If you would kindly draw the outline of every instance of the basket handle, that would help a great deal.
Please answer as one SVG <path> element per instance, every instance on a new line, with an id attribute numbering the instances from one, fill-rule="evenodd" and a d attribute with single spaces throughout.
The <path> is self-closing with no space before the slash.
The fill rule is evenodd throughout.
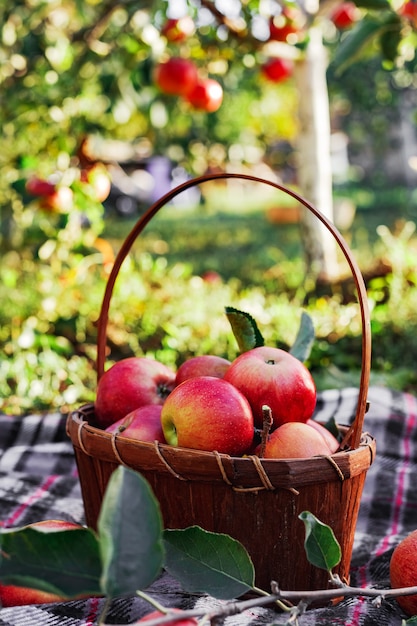
<path id="1" fill-rule="evenodd" d="M 168 192 L 157 201 L 141 216 L 125 239 L 116 257 L 107 281 L 97 325 L 97 361 L 96 366 L 98 380 L 103 375 L 104 369 L 107 335 L 107 329 L 109 308 L 115 282 L 121 266 L 137 237 L 160 209 L 183 191 L 205 182 L 222 179 L 240 179 L 268 185 L 293 197 L 317 217 L 330 232 L 338 244 L 351 270 L 355 283 L 360 310 L 362 329 L 362 341 L 361 372 L 357 407 L 355 419 L 349 432 L 349 440 L 352 448 L 357 448 L 360 442 L 365 414 L 367 409 L 367 394 L 369 382 L 371 359 L 371 341 L 370 320 L 366 289 L 362 274 L 345 240 L 336 227 L 318 210 L 304 198 L 292 190 L 279 183 L 247 174 L 225 173 L 214 173 L 205 175 L 186 181 Z"/>

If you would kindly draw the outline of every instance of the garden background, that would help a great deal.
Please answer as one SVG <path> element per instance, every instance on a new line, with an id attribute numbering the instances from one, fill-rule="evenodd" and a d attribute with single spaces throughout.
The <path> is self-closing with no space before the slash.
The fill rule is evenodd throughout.
<path id="1" fill-rule="evenodd" d="M 336 24 L 334 10 L 353 3 L 295 3 L 229 2 L 221 9 L 216 2 L 146 2 L 126 0 L 119 2 L 21 0 L 1 9 L 0 57 L 2 153 L 0 157 L 1 254 L 0 273 L 0 409 L 16 415 L 55 408 L 65 411 L 95 398 L 96 323 L 107 278 L 118 249 L 138 216 L 172 185 L 207 171 L 251 172 L 303 192 L 299 172 L 308 159 L 298 146 L 301 128 L 298 112 L 304 96 L 293 67 L 302 64 L 313 32 L 318 28 L 329 60 L 326 70 L 331 133 L 332 193 L 335 220 L 352 249 L 367 282 L 372 321 L 373 353 L 371 381 L 416 393 L 416 324 L 416 140 L 415 17 L 403 7 L 414 4 L 380 1 L 356 2 L 350 23 Z M 253 314 L 267 342 L 288 348 L 294 339 L 303 309 L 314 320 L 316 340 L 308 363 L 319 389 L 358 385 L 362 334 L 351 282 L 342 269 L 331 281 L 318 281 L 306 265 L 302 227 L 291 215 L 296 203 L 284 194 L 234 181 L 227 184 L 208 184 L 175 200 L 148 225 L 123 266 L 113 297 L 108 332 L 109 362 L 132 354 L 152 356 L 175 367 L 190 355 L 208 353 L 232 358 L 238 351 L 223 309 L 229 305 Z M 202 79 L 211 78 L 221 85 L 223 98 L 217 110 L 208 111 L 162 89 L 156 78 L 157 65 L 173 57 L 193 61 Z M 290 35 L 271 39 L 271 19 L 282 18 L 283 8 L 292 11 Z M 163 30 L 167 22 L 186 15 L 192 18 L 192 30 L 179 38 Z M 264 68 L 271 58 L 292 63 L 288 76 L 268 77 Z M 284 223 L 276 211 L 285 207 Z"/>

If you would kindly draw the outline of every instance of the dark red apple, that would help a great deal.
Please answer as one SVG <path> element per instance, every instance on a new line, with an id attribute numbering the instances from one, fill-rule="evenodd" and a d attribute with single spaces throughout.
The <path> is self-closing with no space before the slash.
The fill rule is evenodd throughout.
<path id="1" fill-rule="evenodd" d="M 154 404 L 162 404 L 175 385 L 175 372 L 166 365 L 147 357 L 129 357 L 116 363 L 102 375 L 98 382 L 95 406 L 95 414 L 98 425 L 104 428 L 126 416 L 135 409 L 145 405 Z"/>
<path id="2" fill-rule="evenodd" d="M 274 428 L 286 422 L 305 422 L 312 416 L 316 403 L 316 388 L 312 377 L 305 365 L 287 351 L 273 347 L 261 346 L 245 352 L 238 356 L 233 362 L 225 374 L 224 379 L 239 389 L 248 400 L 252 408 L 256 427 L 263 428 L 263 412 L 262 407 L 266 405 L 271 408 Z"/>
<path id="3" fill-rule="evenodd" d="M 117 433 L 123 436 L 142 441 L 152 442 L 157 441 L 165 444 L 165 439 L 162 428 L 161 421 L 161 417 L 162 405 L 152 404 L 154 405 L 146 405 L 134 410 L 125 417 L 107 427 L 106 431 L 112 433 Z"/>
<path id="4" fill-rule="evenodd" d="M 248 401 L 238 389 L 223 379 L 207 376 L 200 376 L 186 380 L 173 390 L 166 400 L 162 408 L 161 421 L 166 441 L 171 445 L 208 451 L 215 451 L 236 456 L 244 454 L 251 446 L 254 434 L 254 428 L 252 412 Z"/>
<path id="5" fill-rule="evenodd" d="M 358 8 L 354 2 L 342 2 L 339 6 L 335 8 L 330 17 L 335 26 L 339 29 L 342 30 L 349 28 L 355 22 L 359 19 Z"/>
<path id="6" fill-rule="evenodd" d="M 198 81 L 192 90 L 187 94 L 186 99 L 194 108 L 208 112 L 216 112 L 220 107 L 223 100 L 223 89 L 219 82 L 213 79 L 207 78 L 207 79 Z"/>
<path id="7" fill-rule="evenodd" d="M 276 58 L 272 58 L 267 61 L 261 66 L 261 71 L 264 76 L 270 81 L 276 83 L 281 82 L 287 79 L 293 74 L 294 66 L 292 61 L 288 59 Z"/>
<path id="8" fill-rule="evenodd" d="M 197 69 L 192 61 L 178 57 L 172 57 L 165 62 L 160 63 L 156 66 L 154 79 L 156 83 L 162 92 L 171 95 L 186 96 L 193 90 L 198 80 L 198 74 Z"/>
<path id="9" fill-rule="evenodd" d="M 44 179 L 39 178 L 35 176 L 31 178 L 27 181 L 25 186 L 28 193 L 34 196 L 49 196 L 55 193 L 56 186 L 48 181 Z"/>
<path id="10" fill-rule="evenodd" d="M 219 378 L 223 378 L 226 371 L 231 364 L 230 360 L 214 355 L 199 355 L 188 359 L 179 366 L 176 376 L 176 386 L 188 379 L 198 376 L 213 376 Z"/>

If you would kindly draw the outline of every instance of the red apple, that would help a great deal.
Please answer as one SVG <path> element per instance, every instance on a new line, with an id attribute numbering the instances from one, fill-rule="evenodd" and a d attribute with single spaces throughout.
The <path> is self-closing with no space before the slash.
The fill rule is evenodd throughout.
<path id="1" fill-rule="evenodd" d="M 355 22 L 359 19 L 359 14 L 358 9 L 354 2 L 342 2 L 331 14 L 330 18 L 336 27 L 341 30 L 348 28 Z"/>
<path id="2" fill-rule="evenodd" d="M 175 383 L 178 385 L 188 379 L 198 376 L 211 376 L 219 378 L 223 378 L 226 371 L 231 364 L 230 360 L 214 355 L 200 355 L 188 359 L 180 365 L 177 371 Z"/>
<path id="3" fill-rule="evenodd" d="M 294 66 L 292 61 L 287 59 L 276 58 L 272 58 L 267 61 L 261 66 L 261 72 L 266 78 L 272 82 L 281 82 L 285 80 L 291 76 L 293 72 Z"/>
<path id="4" fill-rule="evenodd" d="M 166 441 L 171 445 L 209 451 L 215 451 L 236 456 L 244 454 L 251 446 L 254 434 L 253 418 L 249 403 L 236 387 L 222 379 L 208 376 L 201 376 L 188 379 L 173 390 L 166 400 L 163 406 L 161 416 L 162 425 Z"/>
<path id="5" fill-rule="evenodd" d="M 153 404 L 140 407 L 136 409 L 123 418 L 112 424 L 105 429 L 108 432 L 113 433 L 115 432 L 123 436 L 142 441 L 154 442 L 155 440 L 165 444 L 164 434 L 162 430 L 161 417 L 162 405 Z"/>
<path id="6" fill-rule="evenodd" d="M 262 428 L 263 422 L 263 413 L 262 408 L 265 404 L 271 408 L 274 428 L 286 422 L 305 422 L 312 416 L 316 403 L 316 388 L 312 377 L 305 365 L 287 351 L 273 347 L 261 346 L 245 352 L 238 356 L 232 363 L 225 375 L 224 379 L 240 390 L 250 403 L 254 416 L 255 426 Z"/>
<path id="7" fill-rule="evenodd" d="M 41 179 L 35 176 L 31 178 L 27 181 L 25 186 L 28 193 L 34 196 L 49 196 L 55 194 L 55 185 L 45 179 Z"/>
<path id="8" fill-rule="evenodd" d="M 73 206 L 73 192 L 71 188 L 66 186 L 56 186 L 54 193 L 43 196 L 41 200 L 41 207 L 48 211 L 59 213 L 68 213 Z"/>
<path id="9" fill-rule="evenodd" d="M 305 21 L 304 15 L 300 9 L 291 7 L 283 7 L 281 11 L 278 15 L 271 16 L 269 23 L 270 35 L 270 40 L 292 43 L 293 44 L 298 42 L 303 32 L 303 28 Z"/>
<path id="10" fill-rule="evenodd" d="M 397 588 L 417 586 L 417 529 L 411 532 L 397 545 L 392 554 L 390 562 L 390 582 L 393 589 Z M 417 614 L 417 595 L 409 595 L 407 596 L 399 596 L 395 599 L 406 614 L 413 616 Z"/>
<path id="11" fill-rule="evenodd" d="M 104 428 L 126 416 L 133 410 L 145 405 L 154 404 L 163 404 L 166 398 L 175 385 L 175 372 L 165 365 L 155 360 L 145 357 L 129 357 L 116 363 L 101 376 L 98 383 L 95 406 L 95 414 L 98 425 Z"/>
<path id="12" fill-rule="evenodd" d="M 219 82 L 209 78 L 204 80 L 200 80 L 188 94 L 187 93 L 186 99 L 194 108 L 208 112 L 215 112 L 220 108 L 223 98 L 223 89 Z"/>
<path id="13" fill-rule="evenodd" d="M 192 61 L 178 57 L 173 57 L 165 62 L 158 64 L 155 70 L 155 81 L 162 92 L 172 95 L 184 96 L 190 93 L 194 88 L 198 80 L 198 74 L 197 69 Z"/>
<path id="14" fill-rule="evenodd" d="M 27 587 L 21 587 L 10 584 L 0 584 L 0 606 L 5 608 L 16 606 L 36 604 L 43 604 L 62 601 L 66 598 L 44 591 Z M 46 532 L 77 529 L 82 526 L 72 522 L 61 520 L 46 520 L 34 523 L 27 526 Z"/>
<path id="15" fill-rule="evenodd" d="M 187 15 L 180 18 L 169 18 L 164 24 L 161 30 L 161 34 L 170 42 L 178 43 L 184 41 L 194 33 L 195 29 L 194 20 L 189 16 Z"/>
<path id="16" fill-rule="evenodd" d="M 399 8 L 399 14 L 405 17 L 410 20 L 414 27 L 417 27 L 417 2 L 414 0 L 408 0 Z"/>
<path id="17" fill-rule="evenodd" d="M 266 443 L 264 454 L 264 458 L 271 459 L 310 458 L 314 456 L 327 456 L 332 453 L 321 434 L 316 431 L 312 426 L 302 422 L 287 422 L 275 429 L 270 435 Z"/>
<path id="18" fill-rule="evenodd" d="M 306 423 L 315 429 L 323 437 L 332 453 L 335 453 L 339 448 L 339 443 L 335 436 L 324 426 L 318 422 L 313 419 L 309 419 Z"/>
<path id="19" fill-rule="evenodd" d="M 168 622 L 164 622 L 164 626 L 198 626 L 199 621 L 195 618 L 181 618 L 182 611 L 178 609 L 169 609 L 169 614 L 174 613 L 178 613 L 178 618 L 173 616 L 173 620 Z M 150 613 L 144 617 L 139 620 L 136 624 L 144 623 L 154 619 L 163 617 L 165 614 L 157 610 Z"/>

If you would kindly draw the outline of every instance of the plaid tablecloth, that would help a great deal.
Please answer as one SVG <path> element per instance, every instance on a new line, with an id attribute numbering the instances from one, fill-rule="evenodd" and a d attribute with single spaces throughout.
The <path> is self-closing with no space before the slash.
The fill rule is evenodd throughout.
<path id="1" fill-rule="evenodd" d="M 417 527 L 417 397 L 380 387 L 371 387 L 369 391 L 370 410 L 366 416 L 365 427 L 377 440 L 377 457 L 368 472 L 357 526 L 351 572 L 351 581 L 354 586 L 389 587 L 389 561 L 394 547 L 407 533 Z M 19 526 L 44 519 L 56 518 L 84 523 L 84 513 L 72 448 L 65 431 L 66 416 L 55 413 L 44 415 L 35 414 L 22 418 L 0 415 L 0 520 L 5 527 Z M 104 600 L 95 598 L 40 606 L 26 606 L 0 609 L 0 626 L 96 626 Z M 367 626 L 400 625 L 404 617 L 395 600 L 385 601 L 379 608 L 368 599 L 360 597 L 345 600 L 333 607 L 310 610 L 300 618 L 300 626 L 323 625 Z M 164 605 L 188 609 L 194 607 L 215 607 L 218 601 L 208 596 L 191 596 L 184 593 L 177 582 L 164 574 L 147 592 Z M 318 418 L 324 420 L 333 414 L 339 423 L 350 423 L 355 411 L 358 390 L 348 388 L 341 391 L 329 390 L 320 394 L 317 407 Z M 106 619 L 106 624 L 130 624 L 151 610 L 148 604 L 136 597 L 114 601 Z M 264 608 L 259 608 L 225 619 L 226 626 L 284 624 L 287 617 Z"/>

